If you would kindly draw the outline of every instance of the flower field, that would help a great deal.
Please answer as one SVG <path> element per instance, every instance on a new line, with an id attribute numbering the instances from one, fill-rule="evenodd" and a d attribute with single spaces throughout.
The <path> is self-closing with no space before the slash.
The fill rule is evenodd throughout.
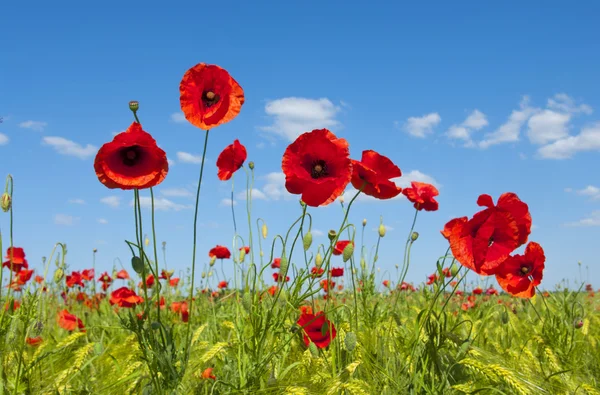
<path id="1" fill-rule="evenodd" d="M 531 239 L 532 218 L 528 204 L 510 190 L 496 197 L 483 193 L 473 202 L 473 211 L 421 232 L 437 232 L 449 245 L 436 262 L 428 262 L 431 274 L 425 283 L 408 283 L 412 248 L 422 248 L 416 226 L 419 218 L 439 209 L 439 190 L 432 184 L 414 181 L 404 189 L 395 182 L 403 172 L 386 154 L 366 149 L 359 155 L 351 150 L 352 142 L 324 128 L 304 132 L 283 151 L 281 161 L 287 192 L 299 200 L 296 212 L 289 211 L 289 228 L 282 234 L 271 234 L 265 214 L 252 209 L 254 164 L 238 138 L 215 155 L 220 182 L 232 184 L 234 176 L 247 180 L 244 214 L 233 222 L 231 238 L 205 252 L 196 247 L 207 230 L 199 224 L 207 142 L 215 129 L 236 119 L 246 100 L 242 84 L 218 65 L 199 63 L 182 75 L 179 87 L 181 109 L 186 119 L 204 138 L 194 210 L 189 276 L 178 276 L 166 266 L 167 249 L 154 219 L 154 188 L 169 176 L 168 156 L 151 134 L 152 126 L 143 122 L 143 103 L 130 101 L 131 123 L 98 150 L 93 164 L 96 177 L 105 187 L 134 197 L 130 239 L 125 241 L 131 253 L 124 267 L 100 273 L 94 260 L 86 270 L 73 270 L 67 263 L 67 244 L 58 242 L 40 265 L 28 262 L 26 245 L 19 244 L 19 235 L 13 231 L 13 214 L 18 212 L 18 182 L 9 174 L 2 198 L 0 249 L 4 254 L 0 282 L 0 394 L 530 394 L 600 394 L 600 300 L 590 283 L 542 291 L 546 258 L 544 246 Z M 402 197 L 414 207 L 413 223 L 407 223 L 405 244 L 396 246 L 402 257 L 394 280 L 382 280 L 376 269 L 379 247 L 387 241 L 382 218 L 375 245 L 364 244 L 366 221 L 353 216 L 352 205 L 361 194 L 383 200 Z M 312 223 L 321 206 L 340 205 L 340 222 L 331 224 L 326 243 L 313 243 Z M 486 287 L 472 287 L 465 279 L 469 272 L 486 278 Z M 141 195 L 152 199 L 151 213 L 142 212 Z M 210 259 L 208 267 L 199 268 L 199 255 Z M 232 267 L 232 275 L 225 275 L 223 264 Z M 350 190 L 352 199 L 342 198 Z"/>

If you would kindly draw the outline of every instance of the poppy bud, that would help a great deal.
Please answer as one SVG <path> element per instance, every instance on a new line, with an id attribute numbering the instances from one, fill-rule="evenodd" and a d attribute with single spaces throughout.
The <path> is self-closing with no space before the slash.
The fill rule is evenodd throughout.
<path id="1" fill-rule="evenodd" d="M 249 168 L 252 170 L 254 169 L 255 165 L 253 161 L 250 161 L 248 164 Z"/>
<path id="2" fill-rule="evenodd" d="M 145 246 L 149 246 L 150 242 L 149 238 L 147 237 L 146 237 L 144 242 L 145 244 Z"/>
<path id="3" fill-rule="evenodd" d="M 243 247 L 240 251 L 239 258 L 240 262 L 243 262 L 245 258 L 246 253 L 244 248 Z"/>
<path id="4" fill-rule="evenodd" d="M 63 269 L 59 267 L 55 272 L 54 275 L 54 279 L 55 283 L 59 283 L 62 279 L 64 275 L 64 273 Z"/>
<path id="5" fill-rule="evenodd" d="M 353 332 L 347 332 L 344 339 L 345 346 L 348 351 L 353 351 L 356 347 L 357 341 L 357 337 L 355 333 Z"/>
<path id="6" fill-rule="evenodd" d="M 2 209 L 4 212 L 8 212 L 10 209 L 12 204 L 10 195 L 9 194 L 5 192 L 6 193 L 3 193 L 0 199 L 0 205 Z"/>
<path id="7" fill-rule="evenodd" d="M 417 240 L 419 236 L 419 233 L 417 232 L 412 232 L 411 237 L 411 241 L 413 241 L 413 242 Z"/>
<path id="8" fill-rule="evenodd" d="M 315 258 L 315 265 L 318 269 L 319 268 L 322 266 L 323 262 L 323 258 L 320 253 L 317 253 L 316 257 Z"/>
<path id="9" fill-rule="evenodd" d="M 260 257 L 264 257 L 264 253 L 261 249 L 260 253 Z"/>
<path id="10" fill-rule="evenodd" d="M 353 243 L 348 243 L 344 249 L 343 252 L 343 262 L 347 262 L 352 256 L 354 251 L 354 248 Z"/>
<path id="11" fill-rule="evenodd" d="M 215 257 L 217 256 L 212 256 L 210 260 L 209 264 L 211 267 L 214 266 L 215 263 L 217 258 Z"/>
<path id="12" fill-rule="evenodd" d="M 97 253 L 98 250 L 95 248 L 93 249 L 93 253 Z"/>
<path id="13" fill-rule="evenodd" d="M 268 231 L 267 227 L 265 223 L 263 223 L 262 228 L 262 233 L 263 239 L 266 239 L 267 237 Z"/>
<path id="14" fill-rule="evenodd" d="M 281 257 L 280 262 L 280 280 L 282 277 L 284 281 L 288 270 L 288 260 L 285 255 L 284 253 Z"/>
<path id="15" fill-rule="evenodd" d="M 584 323 L 582 319 L 577 319 L 576 321 L 575 319 L 574 326 L 577 330 L 578 329 L 582 328 L 584 325 Z"/>
<path id="16" fill-rule="evenodd" d="M 455 263 L 453 263 L 450 268 L 450 272 L 452 276 L 456 276 L 458 272 L 459 268 Z"/>
<path id="17" fill-rule="evenodd" d="M 364 271 L 366 271 L 366 261 L 364 257 L 361 257 L 360 262 L 361 269 Z"/>
<path id="18" fill-rule="evenodd" d="M 503 324 L 507 324 L 509 321 L 509 316 L 507 312 L 505 311 L 504 310 L 501 316 L 501 319 Z"/>
<path id="19" fill-rule="evenodd" d="M 365 219 L 367 218 L 363 219 L 362 224 L 363 227 L 366 226 L 367 222 L 367 219 Z"/>
<path id="20" fill-rule="evenodd" d="M 381 222 L 378 229 L 379 235 L 382 239 L 385 236 L 386 232 L 386 228 L 383 224 L 382 222 Z"/>
<path id="21" fill-rule="evenodd" d="M 249 311 L 252 305 L 252 296 L 250 293 L 245 293 L 244 296 L 243 294 L 242 303 L 245 309 Z"/>
<path id="22" fill-rule="evenodd" d="M 330 230 L 328 233 L 328 238 L 332 241 L 336 238 L 337 232 L 334 230 Z"/>
<path id="23" fill-rule="evenodd" d="M 201 278 L 204 279 L 206 278 L 206 272 L 203 271 L 201 274 Z"/>
<path id="24" fill-rule="evenodd" d="M 140 274 L 143 272 L 144 266 L 142 261 L 139 257 L 135 256 L 134 256 L 131 261 L 132 267 L 136 273 Z"/>
<path id="25" fill-rule="evenodd" d="M 304 249 L 306 252 L 309 248 L 310 249 L 312 242 L 312 234 L 310 230 L 304 235 L 303 242 Z"/>
<path id="26" fill-rule="evenodd" d="M 136 112 L 139 108 L 139 102 L 137 101 L 130 101 L 129 103 L 129 107 L 131 111 Z"/>
<path id="27" fill-rule="evenodd" d="M 207 276 L 210 277 L 213 275 L 213 271 L 212 270 L 208 272 Z"/>
<path id="28" fill-rule="evenodd" d="M 310 351 L 313 357 L 318 357 L 318 349 L 316 345 L 316 344 L 311 341 L 309 344 L 308 348 Z"/>

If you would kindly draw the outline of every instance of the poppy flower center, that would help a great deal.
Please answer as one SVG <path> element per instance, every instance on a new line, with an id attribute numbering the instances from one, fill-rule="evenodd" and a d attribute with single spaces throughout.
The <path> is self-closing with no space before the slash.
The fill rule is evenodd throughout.
<path id="1" fill-rule="evenodd" d="M 121 151 L 121 155 L 122 159 L 124 165 L 131 167 L 138 163 L 141 157 L 141 150 L 139 146 L 133 146 L 125 149 Z"/>
<path id="2" fill-rule="evenodd" d="M 202 95 L 202 100 L 205 106 L 210 107 L 217 103 L 219 101 L 220 97 L 219 95 L 214 92 L 209 90 L 210 91 L 204 91 Z"/>
<path id="3" fill-rule="evenodd" d="M 328 175 L 328 172 L 327 165 L 324 160 L 318 160 L 314 162 L 313 162 L 311 170 L 311 176 L 313 179 L 317 179 Z"/>
<path id="4" fill-rule="evenodd" d="M 520 270 L 524 275 L 526 275 L 530 273 L 531 269 L 529 266 L 522 266 Z"/>

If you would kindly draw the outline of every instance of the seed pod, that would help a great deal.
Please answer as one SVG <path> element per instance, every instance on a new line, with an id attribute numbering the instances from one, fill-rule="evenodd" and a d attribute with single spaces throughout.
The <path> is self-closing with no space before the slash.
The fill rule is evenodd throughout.
<path id="1" fill-rule="evenodd" d="M 318 357 L 318 349 L 316 345 L 316 344 L 311 341 L 309 344 L 308 348 L 310 351 L 313 357 Z"/>
<path id="2" fill-rule="evenodd" d="M 507 324 L 509 321 L 509 316 L 507 312 L 505 311 L 503 311 L 501 316 L 501 320 L 503 324 Z"/>
<path id="3" fill-rule="evenodd" d="M 354 248 L 353 243 L 348 243 L 344 249 L 343 252 L 343 262 L 347 262 L 352 256 L 354 251 Z"/>
<path id="4" fill-rule="evenodd" d="M 411 237 L 411 241 L 413 241 L 413 242 L 417 240 L 419 236 L 419 233 L 417 232 L 412 232 Z"/>
<path id="5" fill-rule="evenodd" d="M 310 230 L 304 235 L 303 242 L 304 250 L 307 251 L 309 250 L 312 244 L 312 234 Z"/>
<path id="6" fill-rule="evenodd" d="M 130 101 L 129 103 L 129 107 L 131 111 L 136 112 L 139 108 L 139 102 L 137 101 Z"/>
<path id="7" fill-rule="evenodd" d="M 363 227 L 365 227 L 367 223 L 367 219 L 365 219 L 367 218 L 363 219 L 362 224 Z"/>
<path id="8" fill-rule="evenodd" d="M 140 274 L 143 272 L 144 266 L 143 262 L 142 261 L 139 257 L 135 256 L 134 256 L 131 261 L 132 267 L 136 273 Z"/>
<path id="9" fill-rule="evenodd" d="M 357 340 L 356 334 L 353 332 L 350 332 L 346 333 L 344 341 L 346 348 L 348 351 L 352 351 L 356 348 Z"/>
<path id="10" fill-rule="evenodd" d="M 336 237 L 337 233 L 335 230 L 331 230 L 328 232 L 328 236 L 329 240 L 333 241 Z"/>
<path id="11" fill-rule="evenodd" d="M 248 164 L 248 165 L 251 171 L 252 170 L 255 168 L 255 163 L 252 161 L 251 160 Z"/>

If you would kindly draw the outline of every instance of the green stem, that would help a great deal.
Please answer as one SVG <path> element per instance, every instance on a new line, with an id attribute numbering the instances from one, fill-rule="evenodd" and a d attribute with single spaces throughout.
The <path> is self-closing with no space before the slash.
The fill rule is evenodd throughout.
<path id="1" fill-rule="evenodd" d="M 159 323 L 161 322 L 160 313 L 161 308 L 160 303 L 160 287 L 158 283 L 159 279 L 158 278 L 159 269 L 158 260 L 157 248 L 156 243 L 155 220 L 155 206 L 154 199 L 153 188 L 150 188 L 151 200 L 151 221 L 153 242 L 155 265 L 155 270 L 157 278 L 154 280 L 156 281 L 155 288 L 157 303 L 157 320 Z"/>

